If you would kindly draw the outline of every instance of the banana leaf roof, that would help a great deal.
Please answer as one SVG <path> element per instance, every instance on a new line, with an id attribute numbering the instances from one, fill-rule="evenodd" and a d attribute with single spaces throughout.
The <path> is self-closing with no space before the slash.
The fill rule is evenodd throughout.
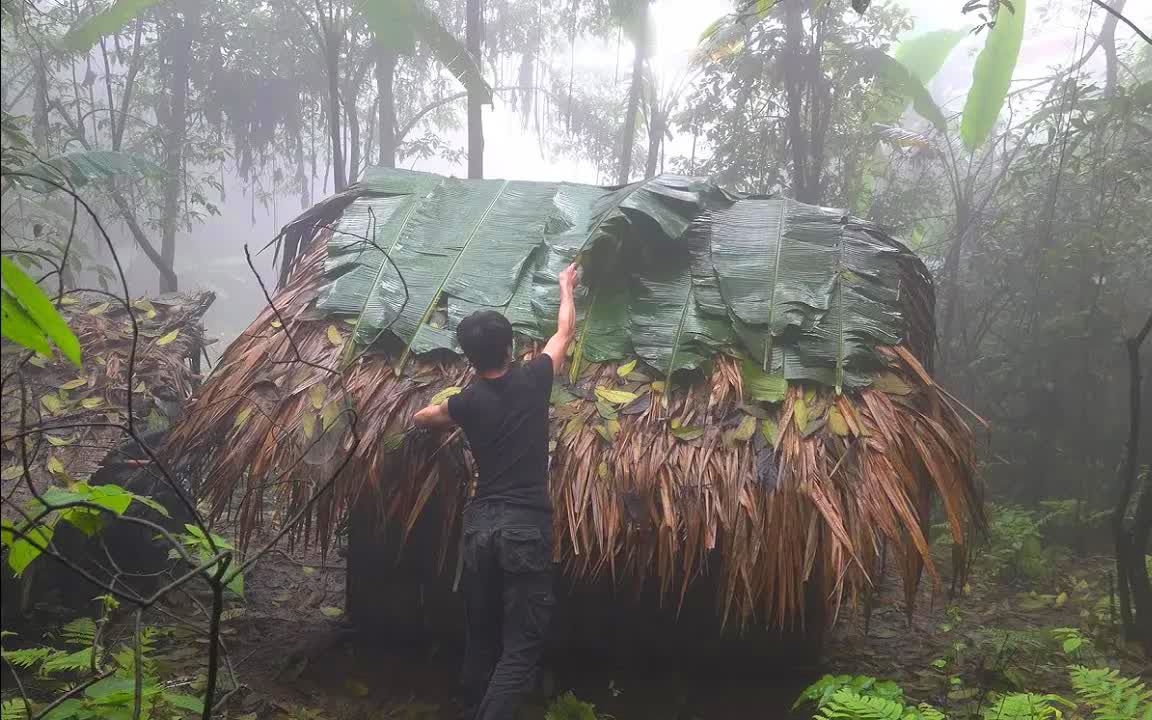
<path id="1" fill-rule="evenodd" d="M 569 183 L 460 179 L 382 168 L 368 171 L 342 211 L 328 239 L 327 284 L 315 307 L 322 313 L 355 319 L 353 344 L 394 349 L 398 368 L 412 355 L 441 349 L 459 353 L 453 331 L 460 320 L 477 309 L 499 309 L 526 338 L 545 339 L 554 329 L 558 300 L 556 274 L 579 256 L 587 294 L 580 301 L 574 374 L 586 363 L 637 358 L 661 375 L 699 368 L 720 351 L 752 358 L 770 378 L 818 382 L 839 389 L 869 385 L 869 374 L 881 366 L 874 347 L 905 343 L 928 365 L 931 349 L 933 297 L 928 271 L 913 253 L 876 227 L 837 210 L 802 204 L 784 197 L 733 196 L 705 179 L 666 175 L 616 189 Z"/>

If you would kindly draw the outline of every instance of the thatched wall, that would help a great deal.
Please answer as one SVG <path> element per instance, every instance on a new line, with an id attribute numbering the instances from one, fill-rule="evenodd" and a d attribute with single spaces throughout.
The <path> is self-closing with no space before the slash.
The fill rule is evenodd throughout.
<path id="1" fill-rule="evenodd" d="M 910 598 L 925 566 L 935 581 L 924 527 L 937 494 L 955 540 L 963 546 L 969 524 L 980 519 L 971 435 L 953 401 L 930 378 L 932 294 L 922 263 L 879 230 L 819 208 L 753 199 L 748 209 L 697 180 L 670 178 L 617 190 L 526 183 L 514 217 L 536 229 L 517 241 L 548 251 L 525 256 L 533 271 L 494 272 L 514 288 L 504 308 L 524 334 L 521 353 L 530 356 L 547 329 L 549 277 L 577 253 L 584 258 L 589 295 L 583 300 L 574 374 L 554 391 L 552 475 L 557 556 L 569 580 L 589 586 L 601 583 L 673 606 L 705 587 L 721 624 L 785 626 L 800 622 L 813 588 L 819 589 L 827 619 L 871 584 L 883 546 L 900 566 Z M 427 438 L 406 433 L 412 413 L 443 390 L 468 383 L 469 369 L 451 352 L 451 329 L 470 304 L 459 296 L 459 261 L 498 211 L 508 183 L 415 178 L 398 172 L 327 202 L 288 228 L 283 288 L 223 358 L 172 439 L 171 458 L 203 466 L 204 492 L 217 511 L 236 513 L 244 539 L 267 522 L 283 522 L 326 487 L 297 537 L 329 543 L 354 504 L 370 508 L 387 547 L 401 548 L 432 502 L 441 521 L 417 552 L 434 553 L 436 570 L 451 581 L 458 517 L 472 472 L 459 434 Z M 693 263 L 687 301 L 671 309 L 680 322 L 671 352 L 652 343 L 653 332 L 666 332 L 667 307 L 631 301 L 633 338 L 611 334 L 593 309 L 613 271 L 651 257 L 644 237 L 687 243 L 684 258 Z M 786 231 L 775 240 L 828 248 L 832 264 L 800 268 L 785 292 L 831 292 L 838 310 L 813 311 L 812 300 L 791 301 L 766 331 L 744 322 L 765 304 L 756 292 L 757 275 L 741 262 L 777 224 Z M 419 242 L 459 244 L 441 280 L 411 271 Z M 455 200 L 474 191 L 482 196 L 467 243 L 443 228 Z M 376 266 L 346 265 L 351 235 L 376 233 Z M 381 257 L 409 275 L 400 309 L 388 305 L 388 271 Z M 553 192 L 562 218 L 535 216 L 535 199 Z M 640 277 L 645 297 L 656 297 L 670 282 Z M 365 288 L 360 311 L 346 315 L 350 288 Z M 537 282 L 528 304 L 517 304 L 524 282 Z M 489 289 L 475 267 L 466 270 L 475 287 Z M 640 365 L 618 351 L 621 344 L 636 348 Z M 859 302 L 850 315 L 842 302 L 850 290 Z M 738 235 L 739 244 L 718 245 L 721 232 Z M 672 385 L 659 369 L 664 359 L 674 371 Z M 389 256 L 378 243 L 394 231 Z M 499 229 L 522 227 L 498 216 Z M 726 311 L 736 332 L 723 330 Z M 357 338 L 377 341 L 366 351 Z"/>

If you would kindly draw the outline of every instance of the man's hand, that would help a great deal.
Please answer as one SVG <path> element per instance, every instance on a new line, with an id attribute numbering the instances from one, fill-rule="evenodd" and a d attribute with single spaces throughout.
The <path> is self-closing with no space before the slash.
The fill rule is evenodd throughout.
<path id="1" fill-rule="evenodd" d="M 450 415 L 447 408 L 447 402 L 436 405 L 430 405 L 420 410 L 413 415 L 412 422 L 416 427 L 430 429 L 445 429 L 451 427 L 456 424 Z"/>
<path id="2" fill-rule="evenodd" d="M 576 263 L 572 263 L 559 273 L 558 279 L 562 299 L 565 293 L 571 294 L 579 282 L 579 267 Z"/>
<path id="3" fill-rule="evenodd" d="M 563 367 L 568 348 L 574 336 L 575 330 L 575 319 L 574 290 L 579 281 L 579 267 L 576 263 L 572 263 L 559 274 L 558 279 L 560 294 L 560 306 L 557 321 L 557 328 L 556 332 L 545 345 L 543 352 L 550 357 L 552 361 L 554 374 L 560 373 Z"/>

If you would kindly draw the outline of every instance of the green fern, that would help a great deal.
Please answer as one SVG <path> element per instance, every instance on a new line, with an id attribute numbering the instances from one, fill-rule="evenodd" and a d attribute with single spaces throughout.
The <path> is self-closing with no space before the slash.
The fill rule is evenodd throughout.
<path id="1" fill-rule="evenodd" d="M 570 691 L 554 699 L 545 713 L 545 720 L 598 720 L 594 705 L 580 700 Z"/>
<path id="2" fill-rule="evenodd" d="M 1072 685 L 1080 701 L 1091 709 L 1095 720 L 1152 720 L 1152 692 L 1139 680 L 1122 676 L 1118 670 L 1104 668 L 1100 669 L 1092 669 L 1082 666 L 1071 666 L 1069 670 Z"/>
<path id="3" fill-rule="evenodd" d="M 93 644 L 96 636 L 97 630 L 96 622 L 90 617 L 80 617 L 68 623 L 61 628 L 60 633 L 61 638 L 69 644 L 89 646 Z"/>
<path id="4" fill-rule="evenodd" d="M 70 653 L 63 651 L 55 651 L 43 663 L 40 668 L 40 673 L 45 676 L 58 672 L 77 672 L 90 668 L 92 663 L 92 647 L 86 647 Z"/>
<path id="5" fill-rule="evenodd" d="M 863 695 L 849 688 L 843 688 L 836 691 L 818 711 L 812 720 L 903 720 L 908 710 L 901 702 L 882 697 Z"/>
<path id="6" fill-rule="evenodd" d="M 898 702 L 903 702 L 903 692 L 899 685 L 892 681 L 880 680 L 870 676 L 826 675 L 806 688 L 793 705 L 793 710 L 806 702 L 812 702 L 819 708 L 824 706 L 836 692 L 842 689 L 849 689 L 863 696 L 880 697 Z"/>
<path id="7" fill-rule="evenodd" d="M 29 716 L 27 707 L 22 698 L 15 698 L 7 700 L 0 704 L 0 720 L 27 720 Z"/>
<path id="8" fill-rule="evenodd" d="M 1075 709 L 1075 705 L 1062 697 L 1052 694 L 1014 693 L 999 697 L 988 707 L 984 709 L 982 715 L 985 720 L 1059 720 L 1064 716 L 1060 706 L 1070 709 Z"/>
<path id="9" fill-rule="evenodd" d="M 3 658 L 14 665 L 21 668 L 30 669 L 42 662 L 47 658 L 52 655 L 54 651 L 50 648 L 44 647 L 34 647 L 17 650 L 5 650 L 1 653 Z"/>

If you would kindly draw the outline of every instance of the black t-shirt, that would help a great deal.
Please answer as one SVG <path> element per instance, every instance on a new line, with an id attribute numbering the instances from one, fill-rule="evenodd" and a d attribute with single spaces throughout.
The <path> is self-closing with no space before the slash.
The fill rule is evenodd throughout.
<path id="1" fill-rule="evenodd" d="M 513 366 L 503 376 L 493 379 L 477 378 L 462 391 L 448 400 L 448 414 L 463 429 L 478 467 L 479 477 L 473 502 L 501 501 L 514 505 L 552 511 L 548 479 L 549 409 L 553 375 L 552 359 L 543 353 L 526 364 Z"/>

